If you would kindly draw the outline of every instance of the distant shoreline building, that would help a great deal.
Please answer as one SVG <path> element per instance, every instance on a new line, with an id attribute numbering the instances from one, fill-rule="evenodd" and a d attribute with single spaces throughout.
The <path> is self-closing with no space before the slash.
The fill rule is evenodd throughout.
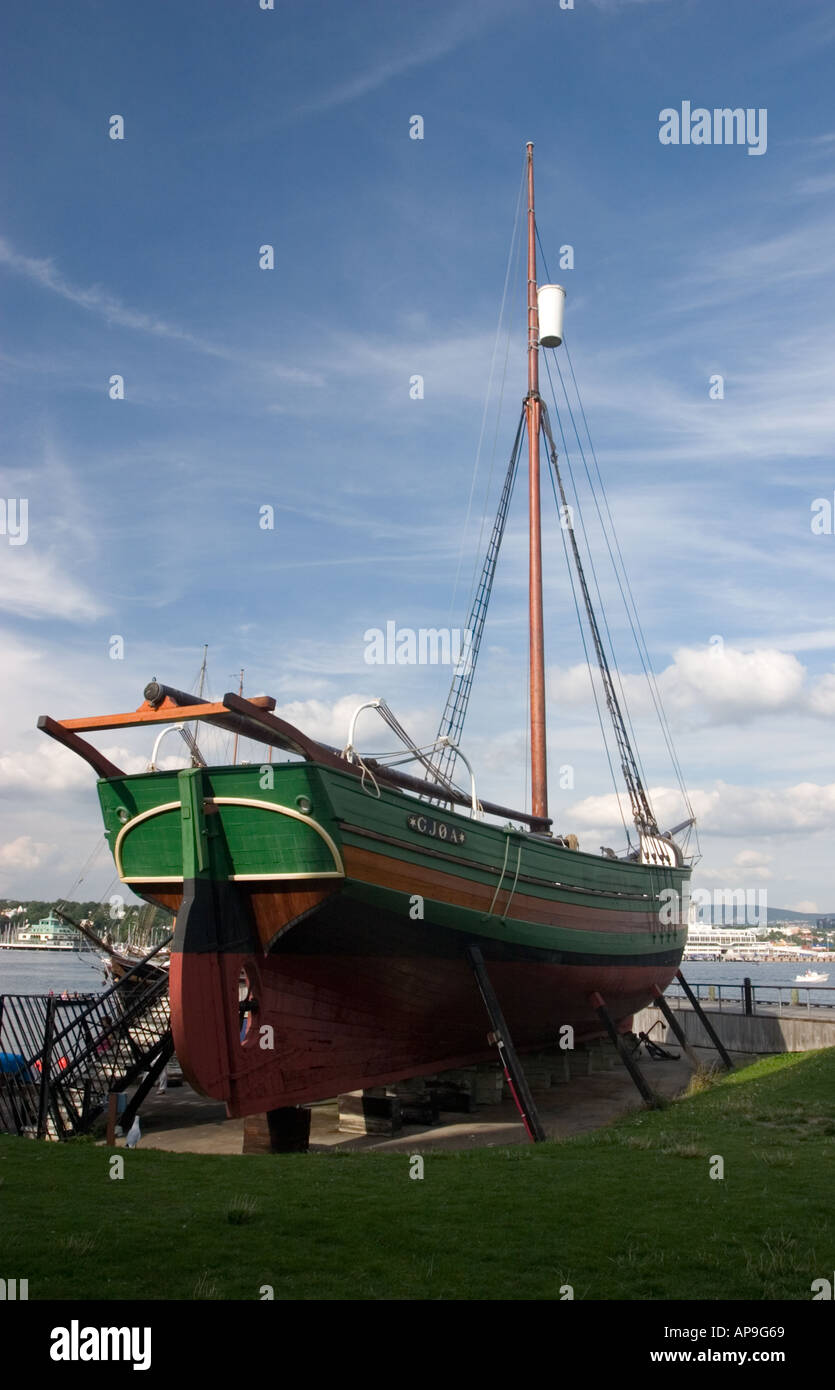
<path id="1" fill-rule="evenodd" d="M 761 951 L 768 948 L 772 943 L 765 943 L 758 938 L 757 928 L 715 927 L 691 923 L 688 929 L 688 934 L 685 950 L 688 954 L 699 955 L 721 955 L 741 949 Z"/>

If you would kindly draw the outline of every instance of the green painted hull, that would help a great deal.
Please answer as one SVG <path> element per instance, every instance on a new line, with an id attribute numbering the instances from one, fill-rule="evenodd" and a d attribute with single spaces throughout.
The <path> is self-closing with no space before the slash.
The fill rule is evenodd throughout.
<path id="1" fill-rule="evenodd" d="M 680 896 L 690 869 L 640 864 L 567 849 L 523 831 L 510 831 L 451 812 L 437 812 L 404 793 L 382 788 L 378 796 L 365 792 L 356 776 L 309 764 L 281 764 L 264 767 L 217 767 L 201 772 L 204 795 L 219 804 L 209 827 L 213 839 L 214 873 L 252 892 L 301 874 L 315 878 L 335 874 L 342 894 L 373 911 L 409 914 L 413 896 L 422 897 L 423 919 L 465 934 L 475 931 L 510 946 L 587 955 L 637 957 L 683 950 L 687 929 L 669 909 L 670 889 Z M 108 842 L 115 853 L 121 878 L 142 895 L 154 897 L 154 888 L 176 893 L 184 880 L 179 775 L 160 771 L 98 783 Z M 437 831 L 433 836 L 412 827 L 416 814 Z M 326 840 L 307 821 L 325 831 Z"/>
<path id="2" fill-rule="evenodd" d="M 428 807 L 405 793 L 368 786 L 351 773 L 312 763 L 151 773 L 101 780 L 99 790 L 108 839 L 121 877 L 137 893 L 178 913 L 171 959 L 171 1011 L 175 1048 L 186 1075 L 199 1090 L 225 1100 L 232 1114 L 258 1113 L 491 1059 L 486 1019 L 465 949 L 478 944 L 516 1045 L 522 1051 L 553 1046 L 567 1024 L 579 1039 L 600 1034 L 599 996 L 620 1028 L 672 978 L 682 957 L 687 927 L 665 920 L 665 894 L 681 891 L 689 870 L 635 864 L 573 851 L 537 836 Z M 249 999 L 243 1035 L 238 1008 L 241 980 Z"/>

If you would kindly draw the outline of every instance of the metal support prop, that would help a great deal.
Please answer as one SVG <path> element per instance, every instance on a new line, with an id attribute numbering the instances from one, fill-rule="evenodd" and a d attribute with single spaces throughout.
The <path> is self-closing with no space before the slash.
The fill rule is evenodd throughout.
<path id="1" fill-rule="evenodd" d="M 725 1068 L 729 1070 L 733 1070 L 733 1064 L 729 1055 L 714 1029 L 680 970 L 679 970 L 676 977 L 681 986 L 704 1029 L 717 1051 Z"/>
<path id="2" fill-rule="evenodd" d="M 158 1079 L 174 1052 L 174 1045 L 170 1028 L 162 1040 L 159 1052 L 150 1067 L 145 1077 L 141 1082 L 122 1113 L 120 1123 L 124 1133 L 128 1132 L 141 1105 Z"/>
<path id="3" fill-rule="evenodd" d="M 601 995 L 594 991 L 588 998 L 605 1027 L 607 1032 L 627 1070 L 648 1107 L 655 1109 L 660 1108 L 661 1102 L 644 1077 L 634 1057 L 629 1051 L 620 1035 Z"/>
<path id="4" fill-rule="evenodd" d="M 692 1047 L 687 1040 L 684 1031 L 665 997 L 662 992 L 657 986 L 653 986 L 653 993 L 656 1005 L 661 1012 L 674 1035 L 694 1067 L 699 1066 L 699 1060 Z"/>
<path id="5" fill-rule="evenodd" d="M 43 1049 L 41 1055 L 41 1074 L 37 1128 L 37 1139 L 42 1139 L 46 1135 L 47 1118 L 51 1099 L 50 1084 L 50 1074 L 56 1004 L 55 998 L 51 995 L 47 998 Z"/>
<path id="6" fill-rule="evenodd" d="M 487 1038 L 496 1045 L 504 1073 L 527 1134 L 532 1142 L 543 1142 L 546 1138 L 530 1089 L 516 1053 L 494 989 L 486 968 L 482 953 L 478 945 L 467 946 L 467 954 L 473 969 L 474 975 L 492 1026 L 492 1032 Z"/>

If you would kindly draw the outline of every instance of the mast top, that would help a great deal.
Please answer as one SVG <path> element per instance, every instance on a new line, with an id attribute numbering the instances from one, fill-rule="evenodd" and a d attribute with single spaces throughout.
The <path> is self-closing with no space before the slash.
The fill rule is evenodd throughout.
<path id="1" fill-rule="evenodd" d="M 534 202 L 533 142 L 527 142 L 527 210 L 528 256 L 527 272 L 528 392 L 525 400 L 529 453 L 529 564 L 530 736 L 532 813 L 543 820 L 548 816 L 547 789 L 546 716 L 542 566 L 539 439 L 541 427 L 541 403 L 539 393 L 539 331 L 536 259 L 536 228 Z"/>

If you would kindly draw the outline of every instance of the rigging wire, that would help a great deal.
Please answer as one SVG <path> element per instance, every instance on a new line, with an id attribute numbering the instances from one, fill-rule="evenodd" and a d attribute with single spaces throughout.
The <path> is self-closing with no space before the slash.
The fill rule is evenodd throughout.
<path id="1" fill-rule="evenodd" d="M 594 701 L 606 756 L 612 780 L 621 819 L 628 844 L 632 844 L 621 800 L 621 792 L 611 756 L 608 737 L 593 673 L 593 665 L 588 649 L 585 631 L 580 609 L 573 566 L 570 560 L 565 528 L 560 525 L 560 530 L 576 614 Z M 553 468 L 549 467 L 548 471 L 558 515 L 561 516 L 561 508 L 556 489 L 556 482 Z"/>
<path id="2" fill-rule="evenodd" d="M 633 747 L 631 751 L 636 761 L 642 782 L 646 786 L 647 780 L 640 756 L 629 706 L 611 632 L 609 626 L 607 610 L 603 600 L 592 548 L 590 544 L 578 488 L 574 476 L 573 467 L 551 374 L 548 354 L 544 354 L 544 359 L 553 402 L 560 430 L 567 467 L 586 550 L 586 563 L 591 572 L 608 644 L 622 705 Z M 556 365 L 579 450 L 594 497 L 594 490 L 583 450 L 583 446 L 570 403 L 558 359 Z M 546 273 L 550 280 L 550 274 L 545 253 L 537 227 L 536 234 Z"/>
<path id="3" fill-rule="evenodd" d="M 456 574 L 449 610 L 451 623 L 454 612 L 474 494 L 487 422 L 496 358 L 498 352 L 515 248 L 517 266 L 521 247 L 520 222 L 519 213 L 525 181 L 525 172 L 523 168 L 513 221 L 513 227 L 507 261 L 504 285 L 491 362 L 485 399 L 464 524 L 462 531 Z M 499 427 L 509 356 L 510 328 L 508 324 L 507 340 L 499 394 L 496 428 L 494 434 L 485 498 L 469 595 L 468 609 L 471 604 L 477 582 L 478 561 L 485 527 L 487 502 L 495 464 Z"/>
<path id="4" fill-rule="evenodd" d="M 694 816 L 693 810 L 676 750 L 642 625 L 609 505 L 608 498 L 588 424 L 567 342 L 563 343 L 588 443 L 620 565 L 620 573 L 614 558 L 595 494 L 595 501 L 624 605 L 656 712 L 673 766 L 689 815 Z M 628 603 L 621 582 L 621 572 L 629 599 Z"/>
<path id="5" fill-rule="evenodd" d="M 530 754 L 530 681 L 529 677 L 530 665 L 530 631 L 528 627 L 527 632 L 526 663 L 522 673 L 525 711 L 524 732 L 524 757 L 523 761 L 524 773 L 523 799 L 521 804 L 526 807 L 530 804 L 529 797 L 531 769 Z"/>
<path id="6" fill-rule="evenodd" d="M 575 585 L 573 565 L 569 562 L 568 545 L 566 535 L 566 527 L 561 524 L 561 534 L 570 576 L 575 604 L 587 663 L 589 663 L 589 674 L 593 693 L 598 710 L 598 718 L 600 718 L 600 707 L 597 703 L 598 699 L 597 689 L 594 682 L 593 667 L 589 660 L 589 655 L 586 643 L 585 633 L 579 609 Z M 582 510 L 580 506 L 576 485 L 570 460 L 570 452 L 568 447 L 561 415 L 554 396 L 555 411 L 565 456 L 572 485 L 575 507 L 583 525 Z M 594 576 L 599 606 L 603 613 L 605 623 L 605 612 L 598 582 L 592 562 L 592 572 Z M 557 504 L 558 514 L 562 515 L 560 502 L 556 495 L 556 484 L 553 475 L 553 469 L 551 469 L 552 485 L 555 491 L 555 500 Z M 603 733 L 607 756 L 609 759 L 609 748 L 606 739 L 605 725 L 601 723 L 601 729 Z M 546 358 L 546 367 L 553 394 L 553 384 L 551 379 Z M 617 779 L 615 778 L 615 787 L 617 794 L 620 807 L 620 795 L 617 785 Z M 586 541 L 586 547 L 588 552 L 588 538 L 584 529 L 583 533 Z M 606 631 L 611 645 L 611 636 L 606 625 Z M 630 730 L 634 740 L 634 732 L 630 724 Z M 643 779 L 643 768 L 639 770 Z M 627 839 L 629 842 L 629 834 L 627 830 Z M 621 817 L 623 820 L 623 814 L 621 809 Z M 610 760 L 610 771 L 612 765 Z"/>
<path id="7" fill-rule="evenodd" d="M 616 561 L 582 442 L 558 359 L 557 369 L 594 503 L 628 621 L 677 782 L 689 815 L 695 820 L 693 809 L 674 742 L 638 612 L 594 446 L 567 342 L 564 337 L 563 342 L 578 405 L 605 508 L 620 567 Z M 600 592 L 583 516 L 552 381 L 547 356 L 546 367 L 575 496 L 598 597 Z M 604 606 L 600 598 L 601 609 L 629 726 L 634 741 L 634 730 Z M 547 259 L 537 226 L 536 235 L 546 273 L 550 281 Z M 639 766 L 644 783 L 646 779 L 639 757 Z M 694 834 L 698 845 L 698 829 Z"/>
<path id="8" fill-rule="evenodd" d="M 592 550 L 585 523 L 584 513 L 580 503 L 580 495 L 574 475 L 570 451 L 567 444 L 551 376 L 549 363 L 546 355 L 545 363 L 564 448 L 566 462 L 586 550 L 586 560 L 592 575 L 600 611 L 618 686 L 621 700 L 633 746 L 633 755 L 636 759 L 642 781 L 646 786 L 647 780 L 637 747 L 637 742 L 613 640 L 609 626 L 607 611 L 603 599 Z M 557 367 L 566 400 L 569 416 L 574 424 L 573 416 L 558 363 Z M 582 457 L 582 447 L 575 425 L 575 432 Z"/>
<path id="9" fill-rule="evenodd" d="M 96 838 L 95 845 L 82 865 L 76 878 L 70 887 L 68 894 L 60 900 L 64 902 L 76 901 L 73 895 L 90 872 L 96 861 L 107 847 L 104 837 L 100 833 Z"/>

